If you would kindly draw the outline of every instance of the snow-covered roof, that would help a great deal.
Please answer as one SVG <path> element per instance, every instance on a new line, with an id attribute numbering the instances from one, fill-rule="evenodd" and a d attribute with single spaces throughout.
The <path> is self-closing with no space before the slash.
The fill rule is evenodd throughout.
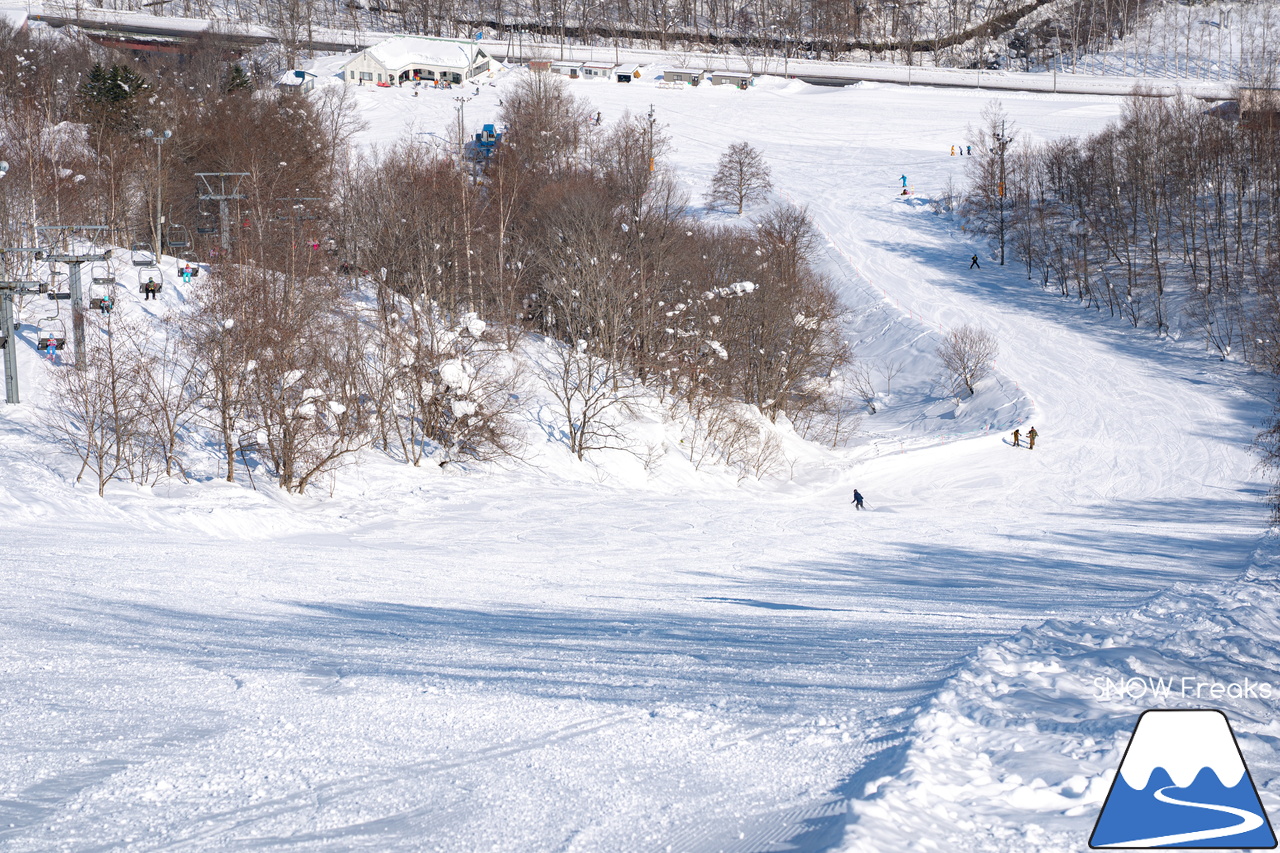
<path id="1" fill-rule="evenodd" d="M 403 36 L 390 39 L 369 48 L 366 52 L 388 69 L 398 69 L 415 64 L 465 69 L 471 66 L 479 48 L 475 42 L 469 40 L 433 38 L 416 36 Z"/>
<path id="2" fill-rule="evenodd" d="M 0 19 L 11 26 L 20 31 L 27 28 L 28 24 L 28 15 L 26 9 L 15 8 L 13 3 L 0 4 Z"/>
<path id="3" fill-rule="evenodd" d="M 309 79 L 314 81 L 318 76 L 316 73 L 305 70 L 286 70 L 281 72 L 276 81 L 276 86 L 299 86 Z"/>

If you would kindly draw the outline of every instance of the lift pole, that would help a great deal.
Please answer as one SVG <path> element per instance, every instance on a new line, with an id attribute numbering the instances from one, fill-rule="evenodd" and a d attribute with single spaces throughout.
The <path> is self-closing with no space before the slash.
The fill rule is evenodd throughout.
<path id="1" fill-rule="evenodd" d="M 83 369 L 85 363 L 84 356 L 85 343 L 84 324 L 85 307 L 81 275 L 81 264 L 89 262 L 101 262 L 111 259 L 112 251 L 108 249 L 104 251 L 84 253 L 50 251 L 42 258 L 49 263 L 63 263 L 68 265 L 73 329 L 73 350 L 76 369 Z M 55 245 L 60 245 L 65 237 L 69 237 L 78 232 L 98 232 L 106 230 L 106 226 L 46 226 L 36 229 L 40 232 L 51 231 L 58 232 L 59 238 L 55 241 Z M 157 251 L 156 257 L 158 263 L 159 255 Z"/>
<path id="2" fill-rule="evenodd" d="M 245 177 L 249 177 L 249 173 L 195 173 L 204 186 L 205 191 L 197 195 L 200 200 L 218 201 L 221 232 L 221 247 L 225 257 L 231 250 L 229 201 L 247 198 L 239 190 L 240 181 Z"/>
<path id="3" fill-rule="evenodd" d="M 13 342 L 14 333 L 13 306 L 14 294 L 43 293 L 47 290 L 47 283 L 36 281 L 14 280 L 16 281 L 0 281 L 0 327 L 5 333 L 0 339 L 0 347 L 4 354 L 4 363 L 6 402 L 10 404 L 16 404 L 20 402 L 17 370 L 16 347 Z"/>

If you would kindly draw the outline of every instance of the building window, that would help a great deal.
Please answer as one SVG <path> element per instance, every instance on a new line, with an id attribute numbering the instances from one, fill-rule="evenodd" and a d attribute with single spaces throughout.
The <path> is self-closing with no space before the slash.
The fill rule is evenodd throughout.
<path id="1" fill-rule="evenodd" d="M 363 81 L 373 81 L 373 74 L 370 72 L 360 72 L 359 79 Z"/>

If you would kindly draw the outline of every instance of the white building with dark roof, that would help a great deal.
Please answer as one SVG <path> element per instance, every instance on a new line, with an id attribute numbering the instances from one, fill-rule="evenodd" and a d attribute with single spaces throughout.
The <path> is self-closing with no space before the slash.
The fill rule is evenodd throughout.
<path id="1" fill-rule="evenodd" d="M 498 61 L 489 56 L 478 41 L 414 36 L 401 36 L 386 40 L 359 53 L 341 67 L 343 79 L 349 82 L 396 84 L 416 80 L 457 84 L 468 83 L 478 78 L 491 76 L 501 67 Z"/>

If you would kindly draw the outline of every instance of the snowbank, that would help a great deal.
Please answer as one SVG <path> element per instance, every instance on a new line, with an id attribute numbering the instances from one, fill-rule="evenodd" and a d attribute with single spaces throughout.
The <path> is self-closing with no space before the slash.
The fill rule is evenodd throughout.
<path id="1" fill-rule="evenodd" d="M 1218 708 L 1228 715 L 1265 807 L 1274 813 L 1280 805 L 1280 757 L 1274 700 L 1280 696 L 1280 640 L 1274 628 L 1280 620 L 1280 536 L 1274 530 L 1250 568 L 1235 581 L 1207 585 L 1179 584 L 1131 613 L 1105 615 L 1093 622 L 1050 621 L 982 649 L 931 702 L 892 757 L 897 773 L 864 784 L 843 849 L 848 853 L 883 853 L 902 837 L 919 839 L 911 850 L 1020 851 L 1076 851 L 1084 848 L 1138 717 L 1147 708 Z"/>

